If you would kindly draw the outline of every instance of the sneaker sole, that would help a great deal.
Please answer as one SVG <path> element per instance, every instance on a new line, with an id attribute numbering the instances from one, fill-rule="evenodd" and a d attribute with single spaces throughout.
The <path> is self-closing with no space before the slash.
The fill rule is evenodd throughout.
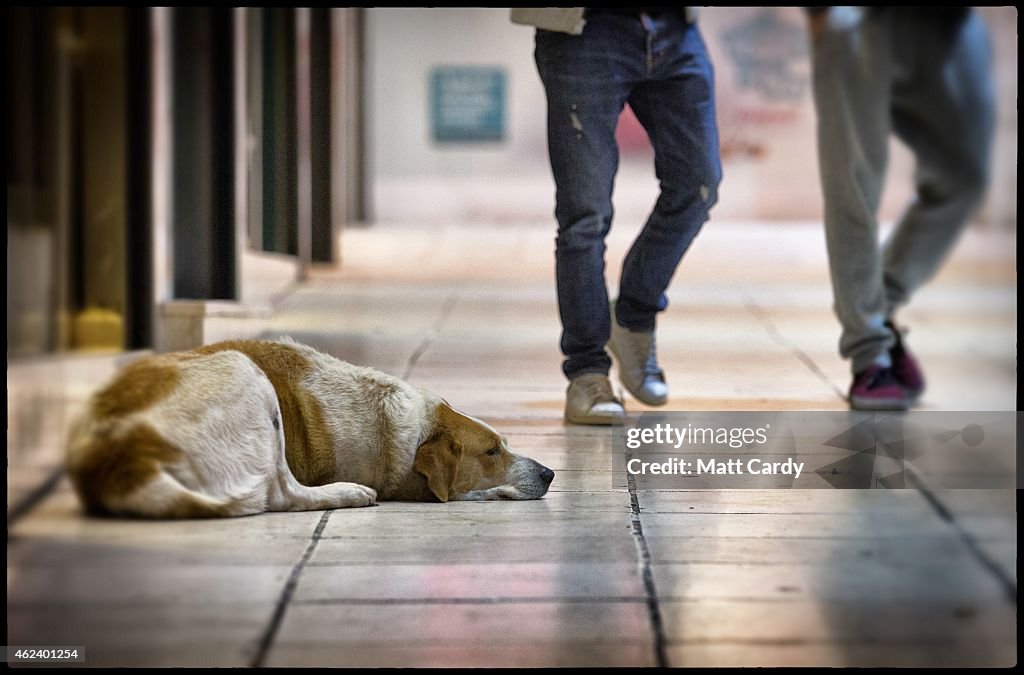
<path id="1" fill-rule="evenodd" d="M 641 402 L 649 406 L 656 407 L 664 406 L 668 402 L 668 398 L 657 400 L 653 400 L 640 395 L 629 386 L 620 376 L 619 379 L 620 383 L 627 389 L 632 396 Z"/>
<path id="2" fill-rule="evenodd" d="M 851 409 L 866 411 L 907 411 L 914 402 L 909 399 L 860 399 L 852 396 L 849 401 Z"/>
<path id="3" fill-rule="evenodd" d="M 574 416 L 566 412 L 564 416 L 565 421 L 573 424 L 595 426 L 609 426 L 620 425 L 624 422 L 625 416 L 618 417 L 598 416 Z"/>

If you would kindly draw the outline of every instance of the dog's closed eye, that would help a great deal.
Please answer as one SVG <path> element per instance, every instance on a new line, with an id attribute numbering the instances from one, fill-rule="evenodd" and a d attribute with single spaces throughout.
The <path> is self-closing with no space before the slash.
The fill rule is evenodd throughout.
<path id="1" fill-rule="evenodd" d="M 485 453 L 488 456 L 495 456 L 499 455 L 501 451 L 500 447 L 496 447 L 489 450 Z"/>

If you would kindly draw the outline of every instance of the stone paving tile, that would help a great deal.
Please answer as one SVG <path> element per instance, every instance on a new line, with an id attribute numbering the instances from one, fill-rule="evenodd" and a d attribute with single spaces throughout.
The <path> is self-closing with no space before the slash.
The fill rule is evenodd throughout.
<path id="1" fill-rule="evenodd" d="M 187 520 L 166 520 L 158 521 L 84 516 L 76 498 L 64 482 L 64 489 L 60 488 L 46 499 L 27 517 L 17 522 L 8 532 L 9 541 L 18 542 L 34 538 L 63 539 L 68 542 L 97 543 L 103 542 L 115 546 L 131 546 L 138 543 L 163 543 L 169 548 L 230 542 L 234 547 L 250 543 L 256 546 L 265 546 L 281 540 L 297 538 L 308 542 L 322 515 L 318 512 L 275 513 L 234 519 Z"/>
<path id="2" fill-rule="evenodd" d="M 958 639 L 955 633 L 940 640 L 917 643 L 865 644 L 831 638 L 820 643 L 803 642 L 799 641 L 787 644 L 738 644 L 734 642 L 673 646 L 667 648 L 668 666 L 675 667 L 849 667 L 854 664 L 858 667 L 911 667 L 916 668 L 987 667 L 1011 667 L 1016 665 L 1017 659 L 1016 641 L 977 639 Z"/>
<path id="3" fill-rule="evenodd" d="M 247 666 L 255 654 L 259 640 L 273 612 L 274 604 L 262 602 L 188 604 L 174 603 L 118 605 L 82 604 L 67 606 L 36 606 L 9 608 L 7 616 L 7 645 L 73 645 L 86 647 L 86 663 L 90 666 Z"/>
<path id="4" fill-rule="evenodd" d="M 556 562 L 521 562 L 514 564 L 507 562 L 503 565 L 462 563 L 386 565 L 350 565 L 343 568 L 325 566 L 311 567 L 304 570 L 293 599 L 296 604 L 354 600 L 380 600 L 463 599 L 468 598 L 491 599 L 644 598 L 644 590 L 634 562 L 608 563 L 590 561 L 574 562 L 560 560 Z M 492 551 L 500 560 L 500 553 Z"/>
<path id="5" fill-rule="evenodd" d="M 390 512 L 380 508 L 352 509 L 339 512 L 329 520 L 322 533 L 322 538 L 343 537 L 404 537 L 415 538 L 446 537 L 455 534 L 483 537 L 612 535 L 632 531 L 628 515 L 612 512 L 585 513 L 570 511 L 552 515 L 541 513 L 525 513 L 514 509 L 501 509 L 507 502 L 493 502 L 476 511 L 448 511 L 430 509 L 413 516 L 406 512 Z"/>
<path id="6" fill-rule="evenodd" d="M 981 540 L 977 542 L 978 551 L 999 570 L 1004 578 L 1012 582 L 1016 591 L 1018 560 L 1017 541 L 1015 537 L 999 540 Z"/>
<path id="7" fill-rule="evenodd" d="M 63 536 L 21 536 L 8 545 L 8 565 L 35 569 L 43 567 L 66 568 L 104 568 L 115 565 L 122 569 L 129 566 L 156 568 L 179 565 L 184 566 L 238 567 L 291 566 L 299 561 L 309 544 L 308 537 L 290 537 L 246 538 L 241 535 L 228 539 L 222 537 L 196 536 L 183 532 L 170 537 L 164 535 L 113 539 L 108 533 L 81 533 L 71 540 Z M 245 571 L 237 570 L 233 573 L 240 578 L 246 575 Z"/>
<path id="8" fill-rule="evenodd" d="M 962 541 L 948 533 L 931 536 L 895 537 L 877 537 L 866 533 L 859 536 L 849 536 L 841 538 L 817 537 L 788 537 L 784 538 L 699 536 L 647 536 L 646 540 L 653 563 L 713 563 L 797 566 L 843 564 L 874 564 L 886 566 L 910 566 L 920 560 L 954 559 L 969 567 L 973 566 L 970 552 Z"/>
<path id="9" fill-rule="evenodd" d="M 870 599 L 908 602 L 957 601 L 973 601 L 1000 606 L 1005 600 L 1005 590 L 989 573 L 966 556 L 960 556 L 949 561 L 918 562 L 901 565 L 879 564 L 861 559 L 846 562 L 834 560 L 824 565 L 757 565 L 718 563 L 706 564 L 653 564 L 652 569 L 659 598 L 754 599 L 772 601 L 809 598 L 848 601 Z"/>
<path id="10" fill-rule="evenodd" d="M 651 538 L 670 536 L 789 538 L 809 537 L 842 539 L 849 537 L 907 538 L 952 536 L 950 525 L 936 517 L 921 517 L 920 513 L 911 512 L 820 514 L 776 514 L 746 515 L 730 518 L 711 513 L 653 513 L 640 515 L 645 534 Z"/>
<path id="11" fill-rule="evenodd" d="M 459 604 L 442 602 L 425 603 L 351 604 L 344 603 L 292 606 L 287 613 L 278 635 L 278 646 L 323 644 L 348 645 L 355 650 L 365 646 L 406 646 L 422 644 L 468 646 L 486 644 L 525 646 L 542 642 L 591 643 L 650 642 L 650 628 L 646 605 L 639 601 L 617 602 L 538 602 Z"/>
<path id="12" fill-rule="evenodd" d="M 45 566 L 38 568 L 22 567 L 7 571 L 7 606 L 74 606 L 109 603 L 117 605 L 158 604 L 162 606 L 195 603 L 275 602 L 294 565 L 277 565 L 219 566 L 204 564 L 125 565 L 113 562 L 104 566 Z"/>
<path id="13" fill-rule="evenodd" d="M 624 531 L 615 534 L 537 535 L 480 536 L 454 532 L 441 537 L 424 537 L 413 539 L 406 537 L 334 538 L 320 540 L 310 560 L 310 565 L 380 564 L 491 564 L 500 566 L 508 564 L 554 562 L 635 562 L 636 546 L 630 532 Z"/>
<path id="14" fill-rule="evenodd" d="M 1015 541 L 1017 534 L 1017 519 L 1016 514 L 1002 514 L 1000 515 L 971 515 L 961 516 L 956 519 L 959 526 L 976 539 L 984 540 L 989 539 L 1003 541 Z"/>
<path id="15" fill-rule="evenodd" d="M 919 492 L 911 490 L 737 490 L 693 490 L 689 491 L 637 490 L 642 513 L 805 514 L 887 513 L 897 509 L 904 514 L 916 513 L 922 516 L 934 513 L 932 508 Z"/>
<path id="16" fill-rule="evenodd" d="M 965 642 L 971 640 L 999 642 L 1015 641 L 1016 610 L 1011 604 L 980 604 L 970 598 L 953 599 L 923 598 L 912 604 L 893 598 L 870 596 L 839 601 L 795 599 L 777 602 L 753 602 L 748 599 L 729 600 L 661 601 L 660 607 L 668 642 L 676 644 L 727 643 L 768 644 L 842 642 L 846 639 L 866 643 L 903 643 L 940 642 L 954 635 Z"/>
<path id="17" fill-rule="evenodd" d="M 587 513 L 608 511 L 626 513 L 631 511 L 630 497 L 626 490 L 603 492 L 549 492 L 541 499 L 502 504 L 499 508 L 504 512 L 529 514 L 574 511 Z M 381 502 L 377 508 L 382 512 L 407 512 L 426 513 L 442 510 L 446 513 L 457 513 L 461 512 L 476 513 L 489 506 L 474 502 L 456 501 L 440 505 L 409 502 Z M 554 465 L 545 457 L 544 464 L 554 469 Z"/>
<path id="18" fill-rule="evenodd" d="M 475 645 L 453 644 L 422 644 L 411 646 L 398 645 L 392 646 L 360 645 L 356 647 L 326 643 L 308 644 L 282 644 L 275 647 L 268 662 L 268 666 L 353 667 L 401 668 L 411 666 L 429 668 L 498 668 L 505 667 L 528 668 L 559 667 L 643 667 L 655 665 L 653 646 L 644 643 L 624 642 L 615 644 L 557 640 L 528 644 L 487 644 Z"/>

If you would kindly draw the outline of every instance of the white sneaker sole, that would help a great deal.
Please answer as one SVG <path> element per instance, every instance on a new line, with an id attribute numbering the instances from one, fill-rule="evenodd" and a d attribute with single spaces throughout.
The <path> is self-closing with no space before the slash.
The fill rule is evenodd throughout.
<path id="1" fill-rule="evenodd" d="M 597 426 L 610 426 L 622 424 L 625 418 L 625 414 L 615 416 L 611 415 L 575 415 L 566 411 L 563 418 L 568 422 L 573 424 Z"/>
<path id="2" fill-rule="evenodd" d="M 852 397 L 849 400 L 851 410 L 866 411 L 906 411 L 914 404 L 914 400 L 906 399 L 867 399 Z"/>

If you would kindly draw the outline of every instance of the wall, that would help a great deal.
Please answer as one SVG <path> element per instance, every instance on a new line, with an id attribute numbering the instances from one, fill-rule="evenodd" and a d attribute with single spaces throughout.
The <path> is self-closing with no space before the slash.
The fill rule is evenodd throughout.
<path id="1" fill-rule="evenodd" d="M 366 41 L 368 147 L 367 154 L 371 218 L 380 221 L 441 222 L 450 221 L 551 222 L 553 189 L 546 151 L 544 94 L 533 60 L 533 29 L 509 23 L 506 9 L 377 9 L 367 10 Z M 818 220 L 821 209 L 814 138 L 815 118 L 811 99 L 805 17 L 797 8 L 705 8 L 699 22 L 716 68 L 717 98 L 725 177 L 714 218 Z M 485 65 L 505 68 L 508 80 L 507 136 L 502 143 L 438 145 L 430 139 L 428 87 L 429 71 L 437 65 Z M 1016 127 L 1017 61 L 1016 8 L 982 8 L 995 39 L 1000 118 L 993 186 L 978 222 L 1005 227 L 1016 227 Z M 657 195 L 649 147 L 628 110 L 620 125 L 623 156 L 615 196 L 618 218 L 641 221 Z M 894 140 L 889 175 L 881 215 L 885 220 L 897 217 L 911 194 L 912 159 Z"/>

